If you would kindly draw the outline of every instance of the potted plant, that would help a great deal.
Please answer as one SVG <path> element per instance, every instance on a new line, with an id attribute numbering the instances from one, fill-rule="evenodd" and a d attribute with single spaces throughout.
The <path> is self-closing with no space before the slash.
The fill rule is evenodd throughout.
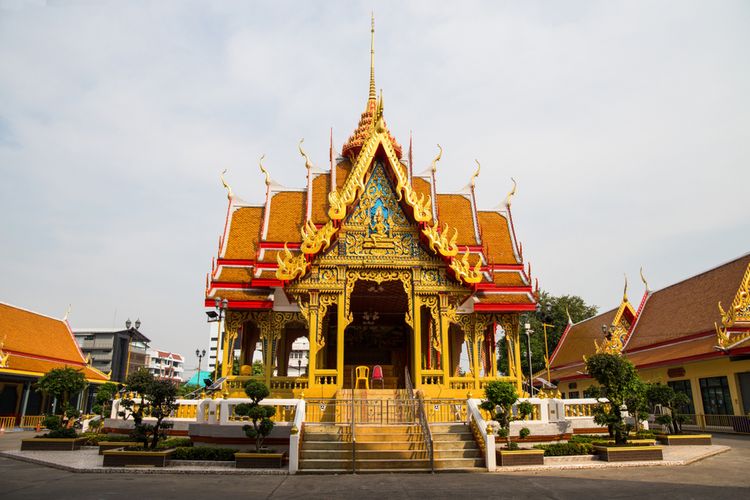
<path id="1" fill-rule="evenodd" d="M 44 418 L 42 425 L 50 431 L 45 434 L 29 439 L 22 439 L 21 451 L 40 451 L 44 450 L 51 451 L 78 450 L 88 438 L 77 435 L 76 429 L 70 428 L 66 428 L 63 424 L 63 419 L 57 415 L 49 415 Z"/>
<path id="2" fill-rule="evenodd" d="M 275 408 L 271 406 L 260 405 L 261 401 L 269 395 L 269 390 L 264 383 L 256 380 L 249 380 L 245 385 L 245 392 L 252 402 L 237 405 L 234 410 L 236 415 L 249 418 L 252 424 L 242 426 L 247 437 L 255 440 L 255 453 L 240 452 L 235 454 L 236 468 L 279 468 L 283 466 L 284 454 L 271 452 L 261 446 L 275 425 L 271 419 L 275 414 Z"/>
<path id="3" fill-rule="evenodd" d="M 518 396 L 515 385 L 500 381 L 490 381 L 485 386 L 485 400 L 481 403 L 481 408 L 492 413 L 492 419 L 499 425 L 498 436 L 506 439 L 506 445 L 497 452 L 499 465 L 503 466 L 518 465 L 543 465 L 544 450 L 532 449 L 519 449 L 517 443 L 512 442 L 510 435 L 510 425 L 512 421 L 522 420 L 532 413 L 533 407 L 528 401 L 519 403 L 514 414 L 514 406 L 518 401 Z M 520 434 L 524 438 L 530 434 L 529 428 L 522 428 Z"/>
<path id="4" fill-rule="evenodd" d="M 146 370 L 142 369 L 127 379 L 128 386 L 133 389 L 137 389 L 141 396 L 141 401 L 137 408 L 130 401 L 126 405 L 131 412 L 134 422 L 134 428 L 131 434 L 131 442 L 126 442 L 123 448 L 103 451 L 103 466 L 149 465 L 162 467 L 166 465 L 174 449 L 159 449 L 159 440 L 166 438 L 166 430 L 172 427 L 172 423 L 164 421 L 176 409 L 177 387 L 171 380 L 157 379 Z M 146 421 L 145 417 L 150 417 L 151 421 Z M 136 442 L 138 446 L 132 446 L 132 442 Z"/>
<path id="5" fill-rule="evenodd" d="M 627 403 L 635 404 L 635 420 L 639 418 L 637 405 L 642 389 L 642 385 L 633 364 L 628 360 L 617 354 L 601 353 L 587 357 L 586 362 L 587 371 L 600 385 L 598 392 L 599 396 L 607 398 L 608 402 L 601 402 L 594 407 L 594 421 L 599 425 L 605 426 L 609 429 L 611 441 L 595 443 L 595 449 L 600 458 L 606 461 L 623 461 L 662 460 L 662 448 L 657 446 L 643 446 L 653 442 L 633 443 L 628 447 L 628 435 L 630 428 L 625 421 L 627 409 Z"/>
<path id="6" fill-rule="evenodd" d="M 656 434 L 656 438 L 661 444 L 672 445 L 711 445 L 711 434 L 690 434 L 686 435 L 682 433 L 682 425 L 688 419 L 679 411 L 691 402 L 686 394 L 676 391 L 668 385 L 652 384 L 648 389 L 647 393 L 648 401 L 655 409 L 657 404 L 661 406 L 662 414 L 655 416 L 655 422 L 663 426 L 667 432 Z"/>

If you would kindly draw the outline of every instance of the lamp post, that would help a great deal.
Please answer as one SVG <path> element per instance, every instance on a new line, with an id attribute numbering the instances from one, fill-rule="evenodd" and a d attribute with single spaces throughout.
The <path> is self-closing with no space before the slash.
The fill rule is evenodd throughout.
<path id="1" fill-rule="evenodd" d="M 206 353 L 205 349 L 202 350 L 196 349 L 195 353 L 198 358 L 198 385 L 201 387 L 202 383 L 201 366 L 202 358 L 204 357 Z"/>
<path id="2" fill-rule="evenodd" d="M 528 322 L 524 324 L 524 330 L 527 337 L 527 355 L 529 374 L 529 396 L 533 398 L 533 371 L 531 361 L 532 359 L 531 354 L 530 335 L 534 332 L 531 328 L 530 322 L 529 324 Z"/>
<path id="3" fill-rule="evenodd" d="M 549 327 L 551 328 L 555 326 L 547 323 L 542 323 L 543 328 L 544 332 L 545 352 L 545 363 L 547 375 L 547 382 L 551 384 L 551 380 L 549 359 L 549 355 L 547 337 L 547 328 Z"/>
<path id="4" fill-rule="evenodd" d="M 298 358 L 297 363 L 298 361 L 298 377 L 301 376 L 301 366 L 302 362 L 301 358 Z"/>
<path id="5" fill-rule="evenodd" d="M 133 324 L 129 318 L 125 322 L 126 329 L 128 333 L 127 359 L 125 370 L 124 380 L 128 378 L 129 368 L 131 356 L 131 345 L 134 331 L 138 331 L 141 325 L 140 319 L 135 320 L 135 330 L 132 329 Z"/>
<path id="6" fill-rule="evenodd" d="M 216 296 L 215 301 L 214 311 L 206 311 L 207 321 L 209 323 L 218 322 L 217 331 L 216 358 L 214 373 L 214 381 L 218 378 L 219 354 L 222 338 L 221 323 L 228 307 L 228 300 L 217 297 Z"/>

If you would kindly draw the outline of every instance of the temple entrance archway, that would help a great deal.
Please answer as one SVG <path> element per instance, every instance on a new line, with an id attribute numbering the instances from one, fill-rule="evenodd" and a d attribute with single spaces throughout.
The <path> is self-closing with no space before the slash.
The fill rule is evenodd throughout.
<path id="1" fill-rule="evenodd" d="M 404 387 L 404 369 L 410 366 L 413 349 L 413 331 L 406 321 L 409 302 L 403 284 L 398 280 L 378 282 L 358 279 L 350 296 L 350 307 L 352 322 L 347 326 L 344 336 L 344 387 L 351 387 L 351 368 L 362 365 L 370 367 L 371 373 L 374 365 L 382 365 L 385 380 L 384 384 L 385 388 L 395 389 Z"/>

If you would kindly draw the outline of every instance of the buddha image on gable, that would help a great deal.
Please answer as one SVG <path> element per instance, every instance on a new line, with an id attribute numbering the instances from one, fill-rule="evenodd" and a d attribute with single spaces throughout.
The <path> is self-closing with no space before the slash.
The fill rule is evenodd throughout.
<path id="1" fill-rule="evenodd" d="M 385 207 L 379 198 L 374 205 L 369 210 L 369 218 L 370 218 L 368 235 L 374 240 L 377 240 L 391 237 L 391 228 L 392 222 L 389 210 Z"/>

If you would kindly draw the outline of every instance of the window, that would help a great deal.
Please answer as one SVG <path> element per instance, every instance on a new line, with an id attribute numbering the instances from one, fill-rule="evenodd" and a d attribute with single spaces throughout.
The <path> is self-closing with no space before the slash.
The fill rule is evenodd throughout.
<path id="1" fill-rule="evenodd" d="M 569 394 L 569 399 L 575 399 L 579 398 L 579 391 L 570 391 Z"/>
<path id="2" fill-rule="evenodd" d="M 704 413 L 708 415 L 733 415 L 733 410 L 730 393 L 726 376 L 720 377 L 712 377 L 700 379 L 700 387 L 704 410 Z"/>
<path id="3" fill-rule="evenodd" d="M 669 381 L 668 385 L 676 392 L 685 394 L 689 400 L 689 404 L 686 405 L 677 409 L 678 412 L 684 414 L 689 414 L 691 415 L 695 413 L 690 380 L 678 380 L 676 381 Z"/>

